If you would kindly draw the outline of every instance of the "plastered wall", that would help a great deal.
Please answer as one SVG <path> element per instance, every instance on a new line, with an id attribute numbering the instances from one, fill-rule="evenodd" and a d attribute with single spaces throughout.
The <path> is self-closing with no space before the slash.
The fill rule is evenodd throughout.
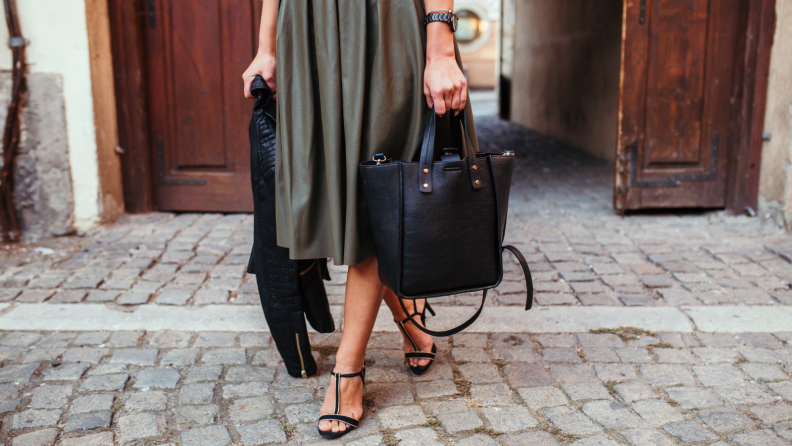
<path id="1" fill-rule="evenodd" d="M 512 79 L 511 120 L 608 160 L 614 160 L 616 149 L 622 9 L 622 0 L 516 0 L 515 4 L 514 55 Z"/>
<path id="2" fill-rule="evenodd" d="M 22 32 L 29 43 L 27 50 L 28 72 L 32 78 L 54 80 L 58 88 L 46 90 L 51 94 L 55 92 L 62 96 L 53 98 L 63 116 L 41 115 L 36 123 L 37 128 L 57 129 L 57 125 L 65 125 L 65 129 L 59 129 L 69 170 L 69 185 L 73 206 L 71 226 L 78 230 L 87 230 L 101 222 L 108 215 L 116 215 L 123 211 L 123 204 L 116 205 L 120 197 L 120 187 L 103 185 L 100 178 L 97 133 L 101 135 L 100 142 L 112 150 L 116 143 L 114 107 L 107 107 L 105 102 L 115 103 L 112 94 L 112 70 L 106 70 L 108 64 L 112 67 L 108 45 L 101 45 L 110 38 L 105 16 L 103 22 L 92 16 L 90 24 L 86 18 L 86 0 L 16 0 Z M 106 124 L 97 132 L 95 112 L 96 86 L 91 77 L 103 69 L 102 79 L 109 77 L 109 88 L 103 88 L 102 92 L 110 91 L 110 96 L 99 95 L 102 115 L 113 114 L 110 128 Z M 11 52 L 4 43 L 0 48 L 0 70 L 11 70 Z M 112 163 L 105 162 L 107 178 L 117 177 L 120 185 L 120 173 Z M 0 27 L 0 42 L 6 42 L 9 36 L 4 21 Z M 33 88 L 44 88 L 42 83 L 30 82 L 31 97 L 38 97 Z M 102 26 L 92 36 L 93 53 L 89 44 L 89 33 L 97 30 L 96 23 Z M 3 97 L 2 107 L 6 107 L 7 99 Z M 114 197 L 109 200 L 106 196 L 109 192 Z M 31 134 L 32 141 L 37 139 L 37 135 Z M 0 13 L 5 13 L 0 3 Z"/>
<path id="3" fill-rule="evenodd" d="M 787 230 L 792 230 L 792 1 L 776 0 L 776 28 L 771 56 L 771 60 L 764 131 L 772 137 L 763 144 L 760 178 L 759 198 L 760 214 L 786 226 Z"/>

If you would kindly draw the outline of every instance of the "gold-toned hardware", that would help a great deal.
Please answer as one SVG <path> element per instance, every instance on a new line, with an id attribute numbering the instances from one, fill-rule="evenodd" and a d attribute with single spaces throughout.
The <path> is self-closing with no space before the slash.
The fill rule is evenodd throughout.
<path id="1" fill-rule="evenodd" d="M 424 183 L 423 186 L 423 188 L 428 188 L 428 183 Z"/>
<path id="2" fill-rule="evenodd" d="M 428 173 L 429 171 L 426 167 L 423 171 L 424 173 Z"/>
<path id="3" fill-rule="evenodd" d="M 304 361 L 301 352 L 299 336 L 299 333 L 295 333 L 298 352 L 298 355 L 300 359 L 301 367 L 301 375 L 303 378 L 307 378 L 307 374 L 305 370 Z"/>
<path id="4" fill-rule="evenodd" d="M 473 168 L 475 170 L 477 170 L 477 165 L 474 165 Z"/>
<path id="5" fill-rule="evenodd" d="M 480 184 L 480 180 L 475 180 L 475 184 L 478 185 Z"/>
<path id="6" fill-rule="evenodd" d="M 304 271 L 298 273 L 299 276 L 302 276 L 309 272 L 313 267 L 317 265 L 317 261 L 315 260 L 309 265 L 311 266 L 307 267 Z"/>

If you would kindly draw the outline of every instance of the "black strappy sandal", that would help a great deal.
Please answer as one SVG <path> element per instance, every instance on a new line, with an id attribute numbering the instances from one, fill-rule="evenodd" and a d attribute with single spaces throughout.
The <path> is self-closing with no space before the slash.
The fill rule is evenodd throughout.
<path id="1" fill-rule="evenodd" d="M 349 374 L 336 374 L 333 369 L 330 374 L 334 377 L 335 383 L 335 397 L 336 399 L 333 414 L 323 415 L 319 417 L 319 421 L 337 421 L 345 423 L 348 427 L 343 431 L 335 432 L 322 430 L 317 427 L 319 433 L 323 438 L 332 439 L 338 438 L 354 430 L 359 426 L 360 420 L 345 416 L 340 414 L 340 378 L 347 378 L 360 377 L 365 386 L 365 366 L 360 372 Z"/>
<path id="2" fill-rule="evenodd" d="M 436 355 L 437 349 L 435 344 L 433 343 L 431 352 L 424 352 L 419 350 L 416 344 L 403 325 L 411 319 L 409 317 L 401 321 L 394 320 L 401 331 L 409 341 L 413 348 L 414 352 L 405 353 L 405 357 L 408 361 L 408 366 L 415 375 L 421 375 L 429 369 L 433 363 Z M 419 316 L 424 327 L 426 326 L 425 312 L 428 310 L 435 317 L 435 313 L 427 301 L 425 302 L 424 309 L 419 314 L 417 311 L 411 314 L 412 317 Z M 413 366 L 409 365 L 409 359 L 430 359 L 430 363 L 425 366 Z M 416 304 L 414 308 L 418 308 Z"/>

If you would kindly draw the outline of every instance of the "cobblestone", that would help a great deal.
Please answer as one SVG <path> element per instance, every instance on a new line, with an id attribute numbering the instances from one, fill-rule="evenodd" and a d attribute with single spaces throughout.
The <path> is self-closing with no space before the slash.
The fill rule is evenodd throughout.
<path id="1" fill-rule="evenodd" d="M 98 412 L 77 414 L 70 417 L 64 426 L 64 431 L 68 432 L 79 431 L 83 431 L 98 428 L 106 428 L 110 426 L 112 414 L 110 411 L 100 411 Z"/>
<path id="2" fill-rule="evenodd" d="M 710 390 L 699 387 L 681 386 L 683 387 L 674 387 L 665 389 L 670 399 L 674 401 L 683 409 L 698 409 L 722 405 L 722 400 L 713 394 Z"/>
<path id="3" fill-rule="evenodd" d="M 123 389 L 130 375 L 123 373 L 119 374 L 93 376 L 86 379 L 80 388 L 80 392 L 91 391 L 110 391 Z"/>
<path id="4" fill-rule="evenodd" d="M 709 440 L 713 440 L 717 438 L 717 436 L 703 427 L 698 423 L 686 421 L 667 425 L 663 427 L 665 431 L 678 438 L 685 443 L 691 443 Z"/>
<path id="5" fill-rule="evenodd" d="M 710 411 L 701 411 L 696 414 L 705 424 L 716 432 L 725 433 L 744 430 L 753 427 L 754 424 L 747 416 L 735 411 L 716 410 Z"/>
<path id="6" fill-rule="evenodd" d="M 56 437 L 58 433 L 58 429 L 51 428 L 49 429 L 44 429 L 20 435 L 13 438 L 12 446 L 50 446 L 54 444 Z"/>
<path id="7" fill-rule="evenodd" d="M 282 429 L 280 423 L 274 420 L 264 420 L 257 423 L 236 427 L 239 433 L 243 444 L 247 445 L 270 444 L 284 443 L 288 438 Z"/>
<path id="8" fill-rule="evenodd" d="M 133 387 L 140 389 L 159 388 L 169 389 L 175 387 L 181 376 L 177 369 L 165 368 L 163 369 L 145 369 L 140 371 L 137 376 Z"/>
<path id="9" fill-rule="evenodd" d="M 232 441 L 227 429 L 222 426 L 211 426 L 206 427 L 190 429 L 182 433 L 181 438 L 184 446 L 225 446 L 231 443 Z"/>
<path id="10" fill-rule="evenodd" d="M 547 408 L 544 411 L 545 416 L 564 433 L 574 435 L 584 435 L 598 433 L 602 429 L 594 423 L 582 413 L 574 409 L 563 406 Z"/>
<path id="11" fill-rule="evenodd" d="M 167 399 L 167 393 L 160 391 L 148 391 L 146 392 L 136 393 L 131 395 L 125 404 L 125 408 L 132 410 L 152 410 L 157 411 L 166 409 Z"/>
<path id="12" fill-rule="evenodd" d="M 144 366 L 151 366 L 155 365 L 156 360 L 158 353 L 158 349 L 120 349 L 115 351 L 110 360 L 110 363 L 117 364 L 130 364 Z"/>
<path id="13" fill-rule="evenodd" d="M 67 364 L 48 370 L 44 371 L 44 381 L 74 381 L 79 380 L 90 366 L 87 364 L 78 363 L 74 364 Z"/>

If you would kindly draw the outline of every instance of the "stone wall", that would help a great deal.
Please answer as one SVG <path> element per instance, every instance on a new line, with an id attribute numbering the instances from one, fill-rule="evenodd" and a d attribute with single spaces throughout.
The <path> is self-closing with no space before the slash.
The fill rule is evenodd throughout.
<path id="1" fill-rule="evenodd" d="M 764 143 L 761 163 L 759 197 L 759 211 L 761 216 L 772 219 L 792 232 L 792 69 L 792 2 L 784 1 L 776 1 L 776 28 L 771 56 L 771 61 L 764 131 L 772 137 Z"/>
<path id="2" fill-rule="evenodd" d="M 33 73 L 28 75 L 28 93 L 23 107 L 21 144 L 16 160 L 16 202 L 20 218 L 26 237 L 35 238 L 43 236 L 65 234 L 72 231 L 74 206 L 69 161 L 62 79 L 59 74 Z M 9 72 L 0 72 L 0 122 L 4 122 L 10 97 L 11 77 Z M 2 149 L 0 139 L 0 154 Z"/>
<path id="3" fill-rule="evenodd" d="M 622 9 L 622 0 L 523 0 L 515 3 L 514 60 L 512 77 L 511 120 L 605 159 L 614 160 L 616 151 Z"/>

